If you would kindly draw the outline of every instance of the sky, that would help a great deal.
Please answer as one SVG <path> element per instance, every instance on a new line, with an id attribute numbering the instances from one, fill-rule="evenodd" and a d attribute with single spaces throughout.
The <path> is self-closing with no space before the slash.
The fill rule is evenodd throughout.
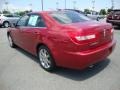
<path id="1" fill-rule="evenodd" d="M 31 4 L 33 5 L 31 6 L 33 11 L 40 11 L 41 9 L 41 0 L 6 0 L 9 2 L 9 6 L 11 7 L 18 8 L 25 8 L 30 7 L 30 3 Z M 76 1 L 76 3 L 75 7 L 78 9 L 83 10 L 87 8 L 90 9 L 92 9 L 92 0 L 66 0 L 66 7 L 72 9 L 74 5 L 73 2 L 74 1 Z M 44 4 L 44 10 L 55 10 L 57 6 L 56 3 L 57 2 L 59 3 L 58 7 L 61 9 L 64 9 L 65 5 L 65 3 L 64 5 L 65 0 L 43 0 Z M 111 8 L 111 0 L 95 0 L 95 10 L 98 11 L 101 9 L 105 8 L 106 9 Z M 115 8 L 119 8 L 120 10 L 120 0 L 114 0 L 115 4 L 114 2 Z M 1 1 L 3 0 L 0 0 Z"/>

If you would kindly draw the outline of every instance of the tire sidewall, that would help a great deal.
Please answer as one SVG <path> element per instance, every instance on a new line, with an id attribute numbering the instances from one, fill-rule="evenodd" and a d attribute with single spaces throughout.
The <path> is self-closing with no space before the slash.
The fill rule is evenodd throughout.
<path id="1" fill-rule="evenodd" d="M 10 34 L 9 36 L 8 34 L 8 39 L 10 47 L 12 47 L 13 49 L 14 45 L 13 40 Z M 11 38 L 12 44 L 10 44 L 10 39 L 9 38 Z"/>
<path id="2" fill-rule="evenodd" d="M 3 24 L 4 28 L 6 28 L 10 27 L 10 23 L 7 21 L 6 20 Z M 8 26 L 5 25 L 7 22 Z"/>
<path id="3" fill-rule="evenodd" d="M 45 46 L 40 46 L 38 50 L 38 56 L 40 64 L 41 67 L 45 70 L 50 72 L 54 70 L 56 66 L 52 55 L 49 49 Z M 51 63 L 50 68 L 47 68 L 43 67 L 43 65 L 41 63 L 39 54 L 41 49 L 45 49 L 48 53 L 50 56 L 50 61 Z"/>

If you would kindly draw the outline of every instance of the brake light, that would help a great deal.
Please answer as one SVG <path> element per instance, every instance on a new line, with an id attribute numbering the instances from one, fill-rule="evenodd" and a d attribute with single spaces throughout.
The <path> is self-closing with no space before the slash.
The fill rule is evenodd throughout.
<path id="1" fill-rule="evenodd" d="M 76 36 L 75 38 L 79 41 L 88 40 L 96 38 L 95 37 L 95 35 L 89 35 L 85 36 Z"/>
<path id="2" fill-rule="evenodd" d="M 114 33 L 114 29 L 111 29 L 111 33 Z"/>
<path id="3" fill-rule="evenodd" d="M 74 40 L 75 43 L 82 44 L 83 44 L 91 42 L 95 40 L 96 39 L 96 35 L 94 34 L 92 34 L 88 35 L 90 34 L 86 35 L 84 33 L 76 32 L 77 33 L 73 32 L 69 32 L 69 35 L 73 42 Z"/>

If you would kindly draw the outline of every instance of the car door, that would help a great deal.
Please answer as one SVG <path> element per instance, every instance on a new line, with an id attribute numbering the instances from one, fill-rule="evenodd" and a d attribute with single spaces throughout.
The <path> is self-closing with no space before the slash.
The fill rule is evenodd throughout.
<path id="1" fill-rule="evenodd" d="M 24 40 L 24 37 L 22 37 L 22 34 L 25 29 L 26 29 L 26 25 L 29 18 L 29 17 L 30 16 L 26 15 L 21 18 L 19 20 L 16 24 L 15 28 L 13 30 L 12 35 L 14 38 L 14 40 L 15 44 L 16 44 L 21 47 L 23 48 L 24 46 L 24 41 L 21 40 Z"/>
<path id="2" fill-rule="evenodd" d="M 38 42 L 38 37 L 40 37 L 40 33 L 44 30 L 46 30 L 46 26 L 42 17 L 38 14 L 29 14 L 29 19 L 25 28 L 21 30 L 21 35 L 22 39 L 21 37 L 22 40 L 21 40 L 23 44 L 22 44 L 24 49 L 33 54 L 37 53 L 36 52 L 36 46 Z"/>

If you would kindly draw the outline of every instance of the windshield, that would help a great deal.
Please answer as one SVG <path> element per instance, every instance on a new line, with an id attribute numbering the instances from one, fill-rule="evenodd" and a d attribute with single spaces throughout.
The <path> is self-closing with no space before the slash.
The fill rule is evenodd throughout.
<path id="1" fill-rule="evenodd" d="M 74 11 L 56 11 L 58 12 L 54 12 L 50 14 L 55 20 L 62 24 L 66 24 L 75 23 L 82 22 L 90 20 L 87 16 L 84 15 Z"/>

